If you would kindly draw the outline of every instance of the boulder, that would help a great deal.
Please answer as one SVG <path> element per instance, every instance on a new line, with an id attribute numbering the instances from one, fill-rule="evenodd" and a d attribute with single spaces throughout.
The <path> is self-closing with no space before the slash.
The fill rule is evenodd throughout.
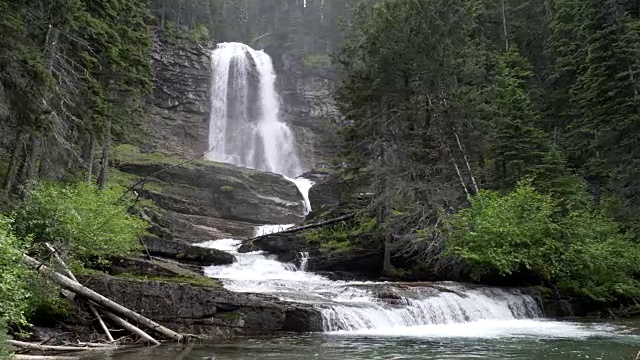
<path id="1" fill-rule="evenodd" d="M 110 266 L 110 274 L 115 275 L 120 275 L 125 274 L 129 275 L 153 277 L 169 277 L 194 278 L 202 278 L 203 276 L 198 272 L 191 270 L 188 265 L 182 264 L 175 262 L 163 261 L 155 259 L 151 260 L 141 258 L 127 257 L 125 258 L 112 259 Z"/>
<path id="2" fill-rule="evenodd" d="M 280 261 L 289 262 L 298 261 L 300 253 L 305 252 L 309 254 L 307 266 L 307 271 L 319 272 L 336 279 L 366 278 L 371 279 L 378 278 L 381 274 L 383 259 L 383 252 L 378 249 L 369 249 L 362 245 L 355 245 L 346 251 L 329 251 L 321 248 L 318 243 L 310 241 L 300 234 L 275 234 L 258 238 L 250 242 L 246 242 L 240 247 L 239 252 L 243 253 L 257 251 L 263 251 L 277 255 Z M 336 273 L 335 277 L 330 273 Z"/>
<path id="3" fill-rule="evenodd" d="M 231 292 L 220 287 L 198 286 L 183 283 L 116 278 L 105 275 L 99 276 L 80 276 L 79 279 L 84 285 L 130 309 L 154 320 L 178 332 L 202 335 L 210 338 L 240 335 L 263 335 L 281 332 L 313 332 L 322 331 L 322 315 L 312 305 L 286 302 L 269 295 Z"/>
<path id="4" fill-rule="evenodd" d="M 234 263 L 236 260 L 234 256 L 224 251 L 194 246 L 186 242 L 179 240 L 171 240 L 163 239 L 153 236 L 147 236 L 144 241 L 148 251 L 151 255 L 177 260 L 181 262 L 203 266 L 220 265 L 226 265 Z"/>
<path id="5" fill-rule="evenodd" d="M 251 237 L 254 233 L 256 225 L 251 223 L 206 216 L 185 214 L 159 208 L 151 208 L 144 210 L 153 224 L 151 231 L 154 235 L 169 239 L 183 239 L 191 243 L 200 243 L 214 240 L 234 238 L 246 238 Z"/>
<path id="6" fill-rule="evenodd" d="M 153 200 L 161 208 L 175 213 L 259 224 L 288 224 L 303 221 L 305 208 L 303 198 L 295 184 L 287 180 L 283 176 L 222 163 L 203 161 L 196 161 L 181 165 L 184 160 L 155 153 L 144 153 L 130 146 L 120 146 L 114 152 L 114 165 L 121 172 L 136 179 L 143 177 L 152 176 L 139 193 L 144 197 Z"/>

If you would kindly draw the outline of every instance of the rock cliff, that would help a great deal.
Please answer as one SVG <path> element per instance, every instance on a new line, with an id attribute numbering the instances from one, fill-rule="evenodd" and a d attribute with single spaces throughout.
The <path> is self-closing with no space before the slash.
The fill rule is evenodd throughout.
<path id="1" fill-rule="evenodd" d="M 255 294 L 240 294 L 231 292 L 219 287 L 211 286 L 197 286 L 184 283 L 116 278 L 105 275 L 99 276 L 80 276 L 79 280 L 86 286 L 99 293 L 107 296 L 120 304 L 179 332 L 202 335 L 211 338 L 215 338 L 238 335 L 251 335 L 272 334 L 276 332 L 312 332 L 322 331 L 322 317 L 318 310 L 309 305 L 286 302 L 267 295 Z"/>
<path id="2" fill-rule="evenodd" d="M 153 73 L 154 92 L 149 100 L 147 116 L 147 130 L 151 137 L 148 142 L 148 147 L 161 150 L 170 154 L 186 157 L 193 157 L 204 153 L 207 149 L 209 128 L 208 123 L 210 79 L 210 60 L 209 51 L 200 45 L 185 41 L 173 41 L 156 33 L 153 38 L 154 42 L 151 61 Z"/>

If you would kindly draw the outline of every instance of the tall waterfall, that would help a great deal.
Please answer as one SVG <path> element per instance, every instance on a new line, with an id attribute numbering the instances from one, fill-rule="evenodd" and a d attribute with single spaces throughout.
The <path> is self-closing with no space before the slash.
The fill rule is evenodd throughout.
<path id="1" fill-rule="evenodd" d="M 257 51 L 244 44 L 238 43 L 221 43 L 212 53 L 212 76 L 209 145 L 210 151 L 207 156 L 207 160 L 220 161 L 264 171 L 281 174 L 292 178 L 302 174 L 302 167 L 296 152 L 294 135 L 289 127 L 279 120 L 280 100 L 275 89 L 276 76 L 271 58 L 263 51 Z"/>

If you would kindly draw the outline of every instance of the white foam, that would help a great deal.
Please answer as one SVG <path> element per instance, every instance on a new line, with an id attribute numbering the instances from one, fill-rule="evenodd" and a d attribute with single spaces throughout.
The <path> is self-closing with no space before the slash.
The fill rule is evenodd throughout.
<path id="1" fill-rule="evenodd" d="M 498 338 L 521 337 L 550 338 L 583 338 L 616 336 L 616 327 L 605 325 L 597 326 L 577 323 L 542 320 L 522 319 L 524 320 L 483 320 L 474 322 L 426 325 L 406 327 L 385 327 L 370 329 L 363 329 L 352 331 L 338 331 L 331 334 L 354 336 L 411 337 L 426 338 Z"/>
<path id="2" fill-rule="evenodd" d="M 294 183 L 298 188 L 303 197 L 305 206 L 305 215 L 311 212 L 312 208 L 309 198 L 309 191 L 316 183 L 306 178 L 300 177 L 294 179 L 285 177 L 288 180 Z"/>

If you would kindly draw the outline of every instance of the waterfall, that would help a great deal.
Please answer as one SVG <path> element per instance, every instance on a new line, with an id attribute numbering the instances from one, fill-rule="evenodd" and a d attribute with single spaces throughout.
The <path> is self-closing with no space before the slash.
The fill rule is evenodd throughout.
<path id="1" fill-rule="evenodd" d="M 308 254 L 300 254 L 300 266 L 278 262 L 275 256 L 258 252 L 243 254 L 236 252 L 242 241 L 229 239 L 200 244 L 201 246 L 233 252 L 237 259 L 236 263 L 224 266 L 212 266 L 204 269 L 207 275 L 221 280 L 226 288 L 232 291 L 270 294 L 283 300 L 312 304 L 321 312 L 324 330 L 328 332 L 349 332 L 354 333 L 366 331 L 394 332 L 401 328 L 471 323 L 490 321 L 506 322 L 540 318 L 542 314 L 535 300 L 530 296 L 517 290 L 482 287 L 472 287 L 450 282 L 439 283 L 433 286 L 416 284 L 410 287 L 383 282 L 359 282 L 333 281 L 321 275 L 305 272 Z M 258 227 L 255 233 L 269 233 L 274 227 Z"/>
<path id="2" fill-rule="evenodd" d="M 238 43 L 222 43 L 211 53 L 212 74 L 209 146 L 210 152 L 206 155 L 207 160 L 218 161 L 284 175 L 292 178 L 302 174 L 302 167 L 295 148 L 294 136 L 290 128 L 279 119 L 280 100 L 275 89 L 276 76 L 271 58 L 263 51 L 257 51 L 244 44 Z"/>

